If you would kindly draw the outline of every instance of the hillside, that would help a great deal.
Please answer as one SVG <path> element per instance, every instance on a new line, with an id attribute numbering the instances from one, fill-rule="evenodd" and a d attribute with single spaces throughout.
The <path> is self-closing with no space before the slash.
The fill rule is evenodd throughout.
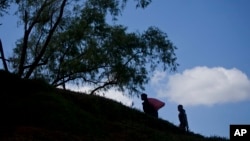
<path id="1" fill-rule="evenodd" d="M 183 133 L 174 125 L 167 121 L 150 117 L 139 111 L 132 109 L 112 100 L 101 97 L 52 88 L 41 80 L 24 80 L 18 79 L 15 75 L 0 71 L 0 85 L 1 89 L 0 98 L 0 109 L 1 113 L 0 120 L 0 140 L 3 141 L 112 141 L 184 141 L 227 141 L 227 139 L 216 137 L 205 137 L 201 135 L 193 133 Z"/>

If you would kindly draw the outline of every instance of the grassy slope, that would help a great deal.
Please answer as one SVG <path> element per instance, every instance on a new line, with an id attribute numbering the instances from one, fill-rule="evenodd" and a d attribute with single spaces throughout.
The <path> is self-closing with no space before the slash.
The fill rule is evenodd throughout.
<path id="1" fill-rule="evenodd" d="M 0 110 L 1 114 L 0 119 L 0 140 L 17 141 L 84 141 L 90 140 L 93 141 L 108 141 L 112 140 L 119 141 L 192 141 L 225 141 L 227 140 L 219 137 L 204 137 L 198 134 L 191 133 L 187 134 L 181 133 L 177 127 L 167 121 L 147 116 L 141 112 L 122 105 L 114 101 L 97 96 L 93 96 L 51 88 L 41 81 L 29 80 L 19 80 L 14 76 L 0 70 L 0 85 L 1 89 L 0 94 Z"/>

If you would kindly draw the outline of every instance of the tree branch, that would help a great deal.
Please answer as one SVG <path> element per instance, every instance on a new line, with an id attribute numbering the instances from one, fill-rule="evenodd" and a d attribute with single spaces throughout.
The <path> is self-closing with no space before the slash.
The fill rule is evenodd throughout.
<path id="1" fill-rule="evenodd" d="M 110 81 L 103 84 L 103 85 L 98 87 L 91 91 L 90 95 L 94 95 L 96 91 L 99 91 L 97 90 L 102 89 L 109 85 L 114 85 L 118 83 L 114 81 Z"/>
<path id="2" fill-rule="evenodd" d="M 40 66 L 46 65 L 48 61 L 46 59 L 44 62 L 37 64 L 37 67 Z M 23 67 L 25 68 L 23 69 L 27 69 L 31 67 L 33 65 L 28 65 Z"/>
<path id="3" fill-rule="evenodd" d="M 20 78 L 23 74 L 24 70 L 24 65 L 27 52 L 28 44 L 28 42 L 29 36 L 32 30 L 35 25 L 35 24 L 39 22 L 39 20 L 38 20 L 40 16 L 42 11 L 46 6 L 47 1 L 45 1 L 37 13 L 36 16 L 28 28 L 27 30 L 28 18 L 27 12 L 25 9 L 25 16 L 24 14 L 25 19 L 24 20 L 26 21 L 24 21 L 25 26 L 24 31 L 25 29 L 24 33 L 23 44 L 21 52 L 21 56 L 20 61 L 18 68 L 18 74 Z"/>
<path id="4" fill-rule="evenodd" d="M 60 12 L 58 17 L 54 25 L 50 30 L 46 40 L 40 52 L 40 53 L 35 59 L 33 63 L 27 73 L 25 77 L 25 78 L 29 78 L 32 73 L 37 66 L 39 62 L 43 56 L 45 52 L 52 37 L 52 36 L 56 29 L 59 24 L 60 21 L 63 15 L 65 4 L 66 6 L 66 1 L 68 0 L 63 0 L 63 1 L 60 7 Z"/>

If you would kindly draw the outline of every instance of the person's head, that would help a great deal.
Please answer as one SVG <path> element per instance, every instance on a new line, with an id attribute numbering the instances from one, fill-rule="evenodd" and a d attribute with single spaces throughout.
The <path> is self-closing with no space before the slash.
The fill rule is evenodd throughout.
<path id="1" fill-rule="evenodd" d="M 182 111 L 183 109 L 183 105 L 179 104 L 181 105 L 178 105 L 178 111 Z"/>
<path id="2" fill-rule="evenodd" d="M 141 100 L 146 100 L 147 98 L 147 94 L 143 93 L 141 95 Z"/>

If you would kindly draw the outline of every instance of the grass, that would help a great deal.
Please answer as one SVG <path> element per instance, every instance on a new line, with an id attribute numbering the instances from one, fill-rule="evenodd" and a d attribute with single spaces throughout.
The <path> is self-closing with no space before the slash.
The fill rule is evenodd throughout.
<path id="1" fill-rule="evenodd" d="M 28 80 L 18 79 L 15 75 L 0 71 L 0 85 L 1 89 L 0 98 L 0 110 L 1 114 L 0 119 L 0 140 L 3 141 L 82 141 L 143 141 L 223 141 L 227 141 L 229 140 L 221 137 L 205 137 L 201 135 L 193 133 L 183 133 L 173 124 L 165 120 L 154 118 L 146 115 L 138 110 L 132 109 L 112 100 L 98 96 L 90 95 L 52 88 L 44 82 L 40 80 Z"/>

